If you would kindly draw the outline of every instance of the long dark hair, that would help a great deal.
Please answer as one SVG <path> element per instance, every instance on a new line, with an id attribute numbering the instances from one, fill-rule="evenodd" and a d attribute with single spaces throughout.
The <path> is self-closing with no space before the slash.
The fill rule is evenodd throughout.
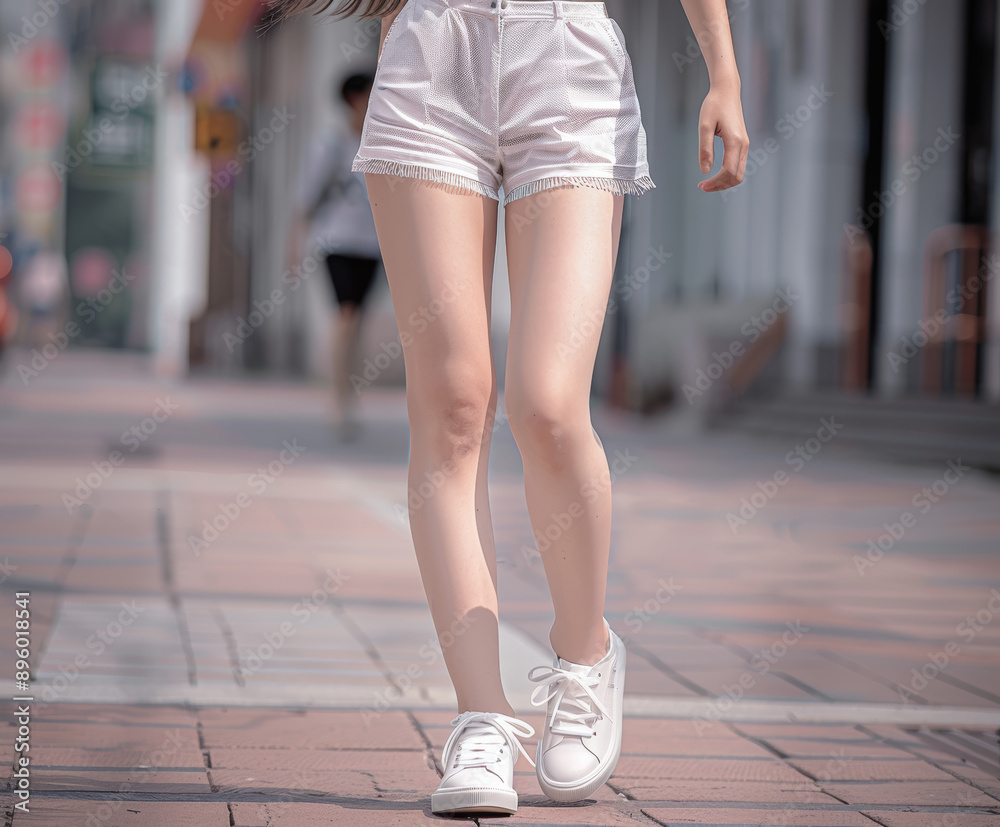
<path id="1" fill-rule="evenodd" d="M 265 0 L 268 9 L 272 11 L 274 22 L 311 9 L 314 15 L 327 10 L 336 3 L 331 13 L 335 17 L 346 17 L 357 14 L 361 9 L 360 18 L 381 17 L 397 11 L 407 0 Z"/>

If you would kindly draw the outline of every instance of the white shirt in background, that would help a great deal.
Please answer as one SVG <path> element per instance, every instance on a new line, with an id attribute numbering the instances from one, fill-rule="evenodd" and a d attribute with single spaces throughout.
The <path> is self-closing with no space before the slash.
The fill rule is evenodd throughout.
<path id="1" fill-rule="evenodd" d="M 310 251 L 320 247 L 329 253 L 375 258 L 380 258 L 379 245 L 363 172 L 351 172 L 351 165 L 360 147 L 361 136 L 346 128 L 318 136 L 313 141 L 300 177 L 297 200 L 300 210 L 309 209 L 326 189 L 324 200 L 310 223 L 307 244 Z"/>

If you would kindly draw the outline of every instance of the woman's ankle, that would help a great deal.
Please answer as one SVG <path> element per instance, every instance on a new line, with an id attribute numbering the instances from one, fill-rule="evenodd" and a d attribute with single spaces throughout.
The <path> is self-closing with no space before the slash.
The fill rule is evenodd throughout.
<path id="1" fill-rule="evenodd" d="M 603 620 L 595 633 L 590 633 L 586 636 L 582 635 L 578 626 L 571 634 L 561 633 L 554 625 L 549 636 L 550 644 L 557 656 L 573 663 L 592 665 L 597 663 L 608 653 L 610 645 L 610 637 L 608 629 Z"/>

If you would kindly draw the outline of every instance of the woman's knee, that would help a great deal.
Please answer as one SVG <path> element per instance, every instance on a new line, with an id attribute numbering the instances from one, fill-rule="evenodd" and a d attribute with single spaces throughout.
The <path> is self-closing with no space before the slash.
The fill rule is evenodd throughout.
<path id="1" fill-rule="evenodd" d="M 410 415 L 411 425 L 430 445 L 441 460 L 458 460 L 467 455 L 478 455 L 492 411 L 490 406 L 495 404 L 495 393 L 487 372 L 486 378 L 457 381 L 442 378 L 410 395 Z"/>
<path id="2" fill-rule="evenodd" d="M 589 405 L 582 406 L 567 396 L 556 393 L 551 390 L 533 392 L 524 388 L 508 387 L 505 394 L 510 427 L 522 454 L 529 453 L 532 457 L 554 468 L 563 467 L 579 446 L 579 440 L 592 428 L 589 424 Z"/>

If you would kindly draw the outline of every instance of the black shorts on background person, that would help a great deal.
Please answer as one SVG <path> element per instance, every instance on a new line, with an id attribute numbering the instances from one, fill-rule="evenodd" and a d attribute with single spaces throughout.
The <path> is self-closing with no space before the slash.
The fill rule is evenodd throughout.
<path id="1" fill-rule="evenodd" d="M 332 253 L 327 256 L 326 261 L 335 298 L 339 306 L 350 305 L 362 307 L 371 290 L 380 261 L 378 258 Z"/>

